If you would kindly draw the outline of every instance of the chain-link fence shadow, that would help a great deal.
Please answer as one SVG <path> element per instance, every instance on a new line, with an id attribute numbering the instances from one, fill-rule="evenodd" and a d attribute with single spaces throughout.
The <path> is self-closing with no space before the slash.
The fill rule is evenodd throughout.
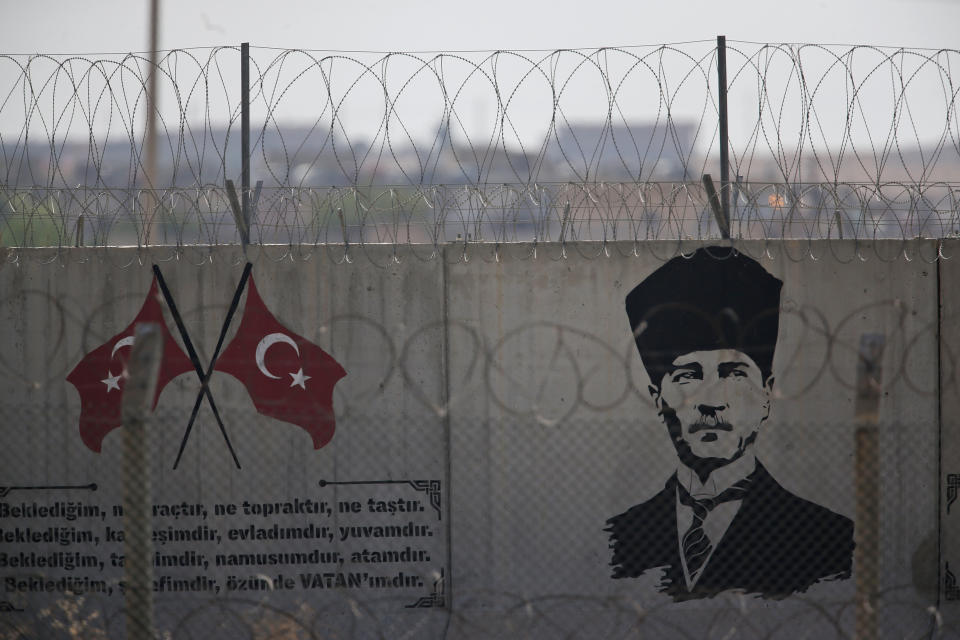
<path id="1" fill-rule="evenodd" d="M 729 559 L 713 554 L 714 573 L 764 555 L 768 544 L 783 544 L 786 531 L 799 558 L 836 535 L 834 524 L 846 521 L 835 574 L 813 580 L 783 572 L 763 594 L 737 589 L 703 599 L 680 599 L 669 589 L 670 567 L 655 567 L 635 577 L 614 578 L 616 542 L 609 519 L 652 499 L 677 477 L 664 424 L 639 406 L 634 420 L 571 419 L 557 425 L 530 418 L 483 420 L 453 414 L 442 420 L 421 415 L 343 415 L 332 449 L 314 453 L 296 427 L 234 408 L 222 409 L 223 422 L 235 442 L 256 437 L 255 447 L 236 446 L 244 468 L 237 471 L 209 411 L 201 416 L 180 469 L 171 468 L 189 413 L 162 407 L 150 416 L 153 594 L 158 638 L 351 638 L 445 637 L 454 638 L 846 638 L 862 637 L 868 624 L 877 638 L 949 638 L 958 633 L 938 610 L 938 584 L 948 578 L 938 563 L 936 542 L 937 504 L 921 490 L 932 481 L 930 438 L 915 435 L 934 428 L 928 424 L 876 424 L 874 448 L 863 449 L 856 421 L 812 425 L 788 415 L 764 427 L 756 447 L 767 480 L 807 510 L 783 514 L 752 527 L 751 547 Z M 126 478 L 119 430 L 107 436 L 101 454 L 82 454 L 74 406 L 5 406 L 11 441 L 1 459 L 9 477 L 30 478 L 33 483 L 2 487 L 3 638 L 124 638 L 124 589 L 130 578 L 125 570 L 122 514 L 118 511 Z M 436 488 L 388 477 L 378 458 L 403 454 L 390 445 L 395 431 L 403 432 L 408 447 L 440 452 L 461 468 L 448 480 L 442 457 L 424 475 Z M 818 442 L 784 463 L 778 443 L 815 432 Z M 374 513 L 375 500 L 418 501 L 423 510 L 387 515 Z M 355 445 L 369 450 L 376 437 L 356 433 L 379 434 L 385 452 L 372 452 L 366 463 L 348 453 Z M 744 497 L 741 513 L 780 508 Z M 45 454 L 24 457 L 21 439 Z M 312 455 L 325 460 L 319 466 L 302 463 Z M 818 563 L 813 554 L 793 569 Z M 449 445 L 445 429 L 459 431 Z M 736 518 L 725 535 L 736 536 Z M 948 587 L 946 599 L 960 596 Z"/>

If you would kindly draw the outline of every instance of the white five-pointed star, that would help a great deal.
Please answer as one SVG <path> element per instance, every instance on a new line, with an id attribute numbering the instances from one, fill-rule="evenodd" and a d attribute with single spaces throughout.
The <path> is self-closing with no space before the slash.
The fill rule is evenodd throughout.
<path id="1" fill-rule="evenodd" d="M 290 386 L 299 386 L 305 390 L 305 384 L 307 380 L 311 379 L 311 376 L 305 376 L 301 367 L 298 372 L 289 374 L 293 379 L 293 380 Z"/>
<path id="2" fill-rule="evenodd" d="M 118 383 L 122 376 L 118 375 L 114 376 L 108 369 L 108 377 L 100 382 L 104 383 L 107 387 L 106 393 L 109 393 L 112 389 L 121 390 Z"/>

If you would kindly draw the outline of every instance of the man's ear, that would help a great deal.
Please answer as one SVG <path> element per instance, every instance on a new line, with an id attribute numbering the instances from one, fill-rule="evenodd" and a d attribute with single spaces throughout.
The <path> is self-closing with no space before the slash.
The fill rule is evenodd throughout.
<path id="1" fill-rule="evenodd" d="M 661 395 L 660 389 L 655 386 L 651 384 L 652 385 L 648 385 L 648 391 L 653 399 L 656 407 L 658 411 L 661 410 L 661 405 L 660 401 Z"/>
<path id="2" fill-rule="evenodd" d="M 772 392 L 775 380 L 774 375 L 769 375 L 763 385 L 766 398 L 764 404 L 765 414 L 762 420 L 766 420 L 769 416 L 770 412 Z"/>

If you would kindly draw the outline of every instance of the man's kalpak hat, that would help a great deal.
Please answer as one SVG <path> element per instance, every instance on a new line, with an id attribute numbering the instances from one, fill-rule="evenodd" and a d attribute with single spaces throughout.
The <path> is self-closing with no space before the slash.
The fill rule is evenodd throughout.
<path id="1" fill-rule="evenodd" d="M 781 281 L 770 274 L 754 260 L 731 248 L 707 247 L 698 249 L 691 257 L 679 256 L 670 260 L 637 285 L 626 297 L 626 309 L 640 355 L 652 383 L 658 386 L 674 360 L 679 356 L 693 351 L 723 349 L 736 349 L 750 356 L 760 369 L 765 379 L 771 374 L 773 356 L 778 334 Z"/>

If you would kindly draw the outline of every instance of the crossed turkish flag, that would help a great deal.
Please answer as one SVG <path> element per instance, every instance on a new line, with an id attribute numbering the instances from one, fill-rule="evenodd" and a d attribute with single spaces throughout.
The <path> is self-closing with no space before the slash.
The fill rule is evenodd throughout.
<path id="1" fill-rule="evenodd" d="M 85 355 L 66 378 L 79 392 L 81 403 L 79 431 L 84 444 L 94 452 L 100 453 L 103 439 L 109 432 L 122 425 L 121 410 L 123 391 L 128 374 L 126 364 L 134 339 L 134 329 L 137 323 L 155 323 L 160 326 L 163 340 L 163 355 L 152 407 L 155 408 L 164 386 L 177 376 L 193 369 L 191 362 L 179 347 L 164 324 L 157 282 L 155 277 L 145 300 L 133 323 L 99 347 Z"/>
<path id="2" fill-rule="evenodd" d="M 235 295 L 234 304 L 221 332 L 221 340 L 226 331 L 244 284 L 248 283 L 247 299 L 239 329 L 229 345 L 210 367 L 236 377 L 245 387 L 259 413 L 299 426 L 309 433 L 315 449 L 319 449 L 332 439 L 335 429 L 333 405 L 333 386 L 347 374 L 340 364 L 318 346 L 280 324 L 262 301 L 251 276 L 243 279 Z M 174 340 L 164 323 L 156 275 L 143 306 L 132 323 L 124 330 L 99 347 L 85 355 L 67 377 L 79 392 L 81 401 L 79 428 L 82 441 L 94 452 L 100 452 L 103 440 L 107 433 L 121 425 L 121 400 L 127 374 L 126 358 L 132 345 L 135 325 L 143 321 L 160 324 L 163 338 L 163 355 L 153 405 L 154 409 L 165 385 L 178 375 L 194 369 L 205 386 L 200 390 L 213 402 L 206 385 L 207 376 L 204 372 L 169 293 L 163 284 L 168 305 L 190 354 L 189 359 Z"/>
<path id="3" fill-rule="evenodd" d="M 318 346 L 281 325 L 261 300 L 252 276 L 249 280 L 246 303 L 240 326 L 233 340 L 220 357 L 215 368 L 235 377 L 245 386 L 259 413 L 300 426 L 310 434 L 315 449 L 319 449 L 332 439 L 335 427 L 332 399 L 334 385 L 347 374 L 340 364 Z"/>

